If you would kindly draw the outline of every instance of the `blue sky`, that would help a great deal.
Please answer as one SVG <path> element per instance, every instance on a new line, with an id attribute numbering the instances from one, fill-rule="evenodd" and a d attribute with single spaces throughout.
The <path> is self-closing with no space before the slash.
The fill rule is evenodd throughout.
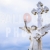
<path id="1" fill-rule="evenodd" d="M 37 6 L 36 5 L 40 1 L 44 4 L 44 6 L 47 6 L 50 9 L 50 0 L 0 0 L 0 50 L 27 50 L 29 46 L 30 43 L 29 41 L 29 39 L 28 39 L 29 37 L 27 33 L 19 29 L 20 26 L 24 26 L 24 22 L 23 22 L 23 16 L 25 13 L 29 13 L 31 16 L 32 19 L 30 23 L 28 23 L 28 26 L 31 26 L 31 25 L 37 25 L 37 18 L 38 16 L 36 15 L 35 17 L 31 12 L 33 8 L 37 9 Z M 50 30 L 47 35 L 42 38 L 42 43 L 43 43 L 43 50 L 50 50 L 50 41 L 49 38 L 50 38 Z M 50 11 L 48 13 L 45 13 L 42 15 L 42 18 L 43 18 L 43 25 L 46 25 L 47 24 L 50 23 Z M 7 29 L 10 29 L 8 30 L 9 31 L 9 34 L 7 34 L 8 32 L 7 32 Z M 26 37 L 23 36 L 26 35 Z M 17 37 L 17 35 L 19 36 Z M 16 33 L 18 33 L 16 34 Z M 7 35 L 9 35 L 7 36 Z M 33 22 L 32 22 L 33 21 Z M 36 21 L 36 22 L 35 22 Z M 10 30 L 10 31 L 9 30 Z M 23 35 L 22 34 L 23 34 Z"/>

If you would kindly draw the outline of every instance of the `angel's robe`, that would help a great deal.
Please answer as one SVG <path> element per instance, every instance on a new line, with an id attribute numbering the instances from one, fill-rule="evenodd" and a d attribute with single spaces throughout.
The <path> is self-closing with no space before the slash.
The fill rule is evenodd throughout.
<path id="1" fill-rule="evenodd" d="M 35 31 L 31 31 L 30 37 L 31 36 L 30 46 L 29 50 L 39 50 L 38 47 L 38 41 L 33 37 L 36 37 L 36 33 L 38 33 L 37 30 L 33 30 Z"/>

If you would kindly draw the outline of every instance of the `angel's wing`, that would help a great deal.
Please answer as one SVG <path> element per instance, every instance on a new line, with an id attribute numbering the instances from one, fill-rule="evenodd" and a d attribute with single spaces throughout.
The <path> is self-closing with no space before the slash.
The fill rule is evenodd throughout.
<path id="1" fill-rule="evenodd" d="M 48 24 L 46 25 L 40 29 L 42 33 L 47 32 L 49 29 L 50 31 L 50 24 Z"/>
<path id="2" fill-rule="evenodd" d="M 18 27 L 21 29 L 25 31 L 25 27 Z"/>

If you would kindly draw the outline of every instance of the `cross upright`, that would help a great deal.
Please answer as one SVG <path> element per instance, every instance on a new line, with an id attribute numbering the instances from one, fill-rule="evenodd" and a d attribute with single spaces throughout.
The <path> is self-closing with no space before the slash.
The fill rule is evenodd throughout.
<path id="1" fill-rule="evenodd" d="M 48 7 L 44 6 L 44 7 L 43 9 L 43 4 L 40 2 L 38 2 L 37 7 L 38 7 L 37 10 L 35 9 L 32 10 L 32 14 L 36 15 L 37 13 L 38 15 L 38 27 L 40 28 L 42 26 L 42 22 L 43 20 L 41 16 L 42 16 L 43 12 L 47 13 L 49 11 Z"/>

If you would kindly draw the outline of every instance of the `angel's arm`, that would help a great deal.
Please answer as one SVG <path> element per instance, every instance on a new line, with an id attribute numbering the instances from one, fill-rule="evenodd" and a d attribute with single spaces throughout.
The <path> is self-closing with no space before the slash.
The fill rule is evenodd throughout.
<path id="1" fill-rule="evenodd" d="M 46 32 L 44 33 L 40 35 L 41 34 L 36 35 L 36 37 L 33 37 L 38 40 L 40 38 L 46 35 L 48 32 Z"/>
<path id="2" fill-rule="evenodd" d="M 25 25 L 25 27 L 28 33 L 31 33 L 30 30 L 31 29 L 27 27 L 27 23 L 28 22 L 24 21 Z"/>
<path id="3" fill-rule="evenodd" d="M 24 21 L 25 25 L 24 27 L 18 27 L 21 29 L 29 33 L 31 33 L 30 28 L 27 27 L 27 25 L 26 21 Z"/>
<path id="4" fill-rule="evenodd" d="M 21 29 L 25 31 L 26 27 L 27 29 L 26 21 L 24 21 L 25 25 L 24 27 L 18 27 Z"/>
<path id="5" fill-rule="evenodd" d="M 27 23 L 28 22 L 24 21 L 25 25 L 26 30 L 27 28 Z"/>

